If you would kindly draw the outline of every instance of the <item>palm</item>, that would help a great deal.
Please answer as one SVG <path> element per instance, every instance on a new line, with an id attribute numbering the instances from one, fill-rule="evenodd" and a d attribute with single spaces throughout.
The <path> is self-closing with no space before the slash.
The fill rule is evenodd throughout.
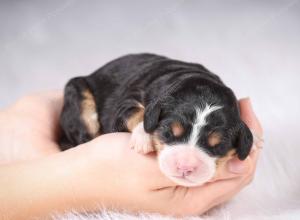
<path id="1" fill-rule="evenodd" d="M 143 155 L 137 154 L 128 147 L 130 135 L 122 133 L 104 135 L 74 149 L 61 154 L 65 164 L 72 164 L 72 161 L 80 161 L 78 157 L 83 158 L 88 158 L 82 173 L 77 170 L 83 168 L 74 166 L 76 173 L 80 172 L 80 178 L 75 178 L 81 190 L 86 186 L 84 195 L 91 190 L 93 197 L 98 193 L 102 199 L 104 194 L 109 198 L 108 202 L 130 210 L 141 210 L 177 214 L 197 214 L 202 213 L 210 208 L 227 200 L 240 191 L 253 177 L 258 151 L 252 152 L 247 162 L 251 169 L 242 175 L 231 174 L 224 168 L 216 182 L 212 182 L 199 187 L 189 188 L 177 186 L 164 177 L 160 172 L 154 155 Z M 12 106 L 0 112 L 0 163 L 36 158 L 60 152 L 57 143 L 58 131 L 58 123 L 62 105 L 62 92 L 55 93 L 51 92 L 23 98 Z M 242 118 L 257 135 L 262 136 L 262 129 L 251 108 L 245 100 L 240 102 Z M 101 188 L 98 183 L 105 175 L 107 182 L 102 182 Z M 132 208 L 132 200 L 138 203 Z M 93 178 L 98 181 L 84 181 Z M 102 188 L 106 190 L 101 192 Z"/>

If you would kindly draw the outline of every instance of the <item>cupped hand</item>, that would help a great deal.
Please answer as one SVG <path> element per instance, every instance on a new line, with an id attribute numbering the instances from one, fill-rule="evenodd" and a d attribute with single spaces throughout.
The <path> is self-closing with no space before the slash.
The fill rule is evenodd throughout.
<path id="1" fill-rule="evenodd" d="M 156 212 L 178 216 L 187 215 L 198 215 L 203 213 L 215 206 L 229 200 L 251 182 L 254 176 L 257 161 L 259 153 L 259 149 L 254 146 L 250 155 L 246 160 L 241 161 L 237 158 L 233 158 L 224 165 L 214 181 L 198 187 L 189 188 L 177 185 L 167 179 L 160 171 L 158 167 L 155 155 L 141 155 L 130 149 L 129 144 L 130 135 L 125 133 L 105 135 L 79 147 L 89 152 L 84 155 L 89 155 L 87 158 L 90 172 L 80 185 L 86 185 L 90 190 L 91 196 L 95 196 L 94 192 L 99 192 L 99 200 L 110 207 L 118 209 L 125 209 L 131 211 L 139 211 Z M 241 115 L 243 119 L 247 124 L 258 136 L 262 136 L 262 129 L 251 107 L 250 99 L 242 99 L 240 102 Z M 92 183 L 88 181 L 88 177 L 101 180 L 100 182 Z M 99 172 L 99 167 L 104 167 L 104 170 L 100 168 L 101 172 Z M 103 189 L 100 189 L 102 186 L 107 186 Z"/>
<path id="2" fill-rule="evenodd" d="M 230 199 L 248 184 L 253 179 L 257 160 L 260 150 L 254 147 L 248 158 L 244 161 L 240 161 L 236 158 L 229 161 L 223 168 L 214 181 L 199 187 L 188 188 L 176 185 L 170 181 L 160 172 L 155 155 L 140 155 L 129 148 L 130 133 L 118 133 L 103 135 L 87 143 L 61 153 L 56 143 L 59 130 L 58 125 L 59 114 L 62 106 L 62 92 L 56 92 L 29 96 L 22 99 L 10 107 L 0 112 L 0 145 L 4 146 L 0 152 L 0 162 L 11 162 L 22 160 L 27 160 L 35 158 L 59 157 L 69 169 L 65 181 L 70 186 L 65 196 L 70 196 L 72 200 L 76 200 L 74 207 L 58 207 L 58 210 L 64 210 L 82 208 L 88 211 L 94 211 L 100 207 L 113 208 L 118 210 L 155 212 L 174 215 L 192 215 L 201 214 L 213 207 Z M 262 136 L 262 129 L 253 111 L 249 99 L 240 100 L 241 115 L 243 120 L 258 136 Z M 64 181 L 58 178 L 57 182 Z M 76 160 L 76 166 L 72 166 Z"/>

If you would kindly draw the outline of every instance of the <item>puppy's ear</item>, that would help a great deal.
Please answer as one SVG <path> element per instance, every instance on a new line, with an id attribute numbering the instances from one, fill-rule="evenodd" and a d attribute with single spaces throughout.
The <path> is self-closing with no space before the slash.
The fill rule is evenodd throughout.
<path id="1" fill-rule="evenodd" d="M 161 106 L 159 101 L 154 101 L 152 102 L 146 106 L 144 117 L 144 128 L 147 133 L 151 133 L 152 132 L 156 129 L 158 124 L 161 111 Z"/>
<path id="2" fill-rule="evenodd" d="M 241 120 L 240 128 L 237 135 L 236 143 L 235 145 L 237 154 L 239 159 L 242 160 L 247 159 L 245 158 L 249 155 L 253 142 L 253 137 L 251 132 L 247 125 L 243 122 Z"/>

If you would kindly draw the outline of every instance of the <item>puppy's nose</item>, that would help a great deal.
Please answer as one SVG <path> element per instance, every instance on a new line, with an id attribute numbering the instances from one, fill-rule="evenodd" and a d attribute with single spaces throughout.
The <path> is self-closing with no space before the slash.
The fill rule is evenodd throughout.
<path id="1" fill-rule="evenodd" d="M 183 153 L 177 156 L 177 160 L 176 165 L 177 171 L 180 176 L 188 176 L 190 175 L 198 169 L 201 165 L 202 161 L 198 159 L 195 155 L 185 152 L 187 153 Z"/>
<path id="2" fill-rule="evenodd" d="M 197 166 L 185 165 L 178 165 L 177 167 L 177 171 L 180 176 L 188 176 L 192 174 L 197 168 Z"/>

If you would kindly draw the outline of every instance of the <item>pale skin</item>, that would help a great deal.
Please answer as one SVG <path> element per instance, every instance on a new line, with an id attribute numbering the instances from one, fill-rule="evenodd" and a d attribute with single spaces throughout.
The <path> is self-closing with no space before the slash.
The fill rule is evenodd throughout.
<path id="1" fill-rule="evenodd" d="M 130 148 L 130 133 L 116 133 L 103 135 L 87 143 L 61 153 L 56 142 L 58 133 L 58 120 L 62 105 L 62 92 L 48 92 L 24 97 L 11 106 L 0 111 L 0 219 L 29 219 L 37 217 L 46 218 L 53 213 L 62 213 L 73 210 L 95 211 L 102 207 L 131 212 L 144 211 L 180 216 L 187 215 L 200 215 L 213 207 L 229 200 L 239 192 L 252 181 L 260 149 L 255 146 L 247 159 L 242 162 L 235 158 L 228 161 L 219 171 L 213 181 L 202 186 L 190 188 L 178 186 L 166 178 L 160 171 L 154 154 L 145 155 L 139 154 Z M 250 99 L 241 99 L 240 104 L 242 120 L 260 137 L 264 134 L 259 122 L 252 109 Z"/>

